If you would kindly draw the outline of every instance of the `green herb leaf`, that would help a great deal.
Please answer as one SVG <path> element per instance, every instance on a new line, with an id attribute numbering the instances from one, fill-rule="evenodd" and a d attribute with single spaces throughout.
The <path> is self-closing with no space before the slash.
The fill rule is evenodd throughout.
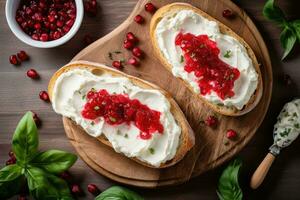
<path id="1" fill-rule="evenodd" d="M 41 169 L 34 167 L 29 167 L 26 172 L 26 176 L 28 181 L 28 185 L 31 195 L 32 195 L 37 199 L 61 199 L 59 200 L 66 199 L 73 199 L 71 196 L 67 183 L 63 180 L 53 175 L 47 173 Z"/>
<path id="2" fill-rule="evenodd" d="M 154 148 L 150 148 L 149 151 L 152 155 L 153 154 L 155 153 L 155 149 Z"/>
<path id="3" fill-rule="evenodd" d="M 243 196 L 243 194 L 238 182 L 238 180 L 239 170 L 242 164 L 241 160 L 239 159 L 235 159 L 235 160 L 231 162 L 223 172 L 219 180 L 217 193 L 220 200 L 242 200 Z"/>
<path id="4" fill-rule="evenodd" d="M 103 192 L 94 199 L 97 200 L 143 200 L 143 198 L 141 196 L 134 192 L 126 188 L 118 186 L 113 186 Z"/>
<path id="5" fill-rule="evenodd" d="M 300 41 L 300 20 L 295 20 L 291 22 L 290 23 L 293 28 L 295 33 L 299 43 Z"/>
<path id="6" fill-rule="evenodd" d="M 232 54 L 231 50 L 227 50 L 225 54 L 224 55 L 225 58 L 230 58 Z"/>
<path id="7" fill-rule="evenodd" d="M 19 165 L 13 164 L 15 165 L 9 165 L 5 167 L 0 170 L 0 180 L 1 184 L 3 182 L 8 182 L 16 179 L 20 176 L 22 175 L 22 169 Z"/>
<path id="8" fill-rule="evenodd" d="M 286 20 L 284 14 L 280 8 L 274 4 L 274 0 L 268 0 L 265 5 L 263 9 L 263 14 L 267 19 L 275 22 L 281 25 L 286 22 Z"/>
<path id="9" fill-rule="evenodd" d="M 19 177 L 11 181 L 7 182 L 0 183 L 0 195 L 1 199 L 7 199 L 19 193 L 22 185 L 23 185 L 25 181 L 24 180 L 24 176 L 19 176 Z"/>
<path id="10" fill-rule="evenodd" d="M 286 26 L 280 36 L 280 38 L 281 44 L 285 51 L 284 52 L 284 56 L 283 54 L 282 60 L 290 53 L 292 49 L 295 44 L 297 39 L 296 35 L 293 30 L 288 26 Z"/>
<path id="11" fill-rule="evenodd" d="M 36 167 L 38 167 L 47 171 L 51 173 L 53 173 L 57 174 L 67 170 L 68 169 L 76 162 L 77 158 L 77 156 L 73 154 L 58 150 L 47 150 L 49 151 L 42 152 L 37 155 L 31 162 L 30 164 Z"/>
<path id="12" fill-rule="evenodd" d="M 14 153 L 15 153 L 18 163 L 25 164 L 26 164 L 35 156 L 38 151 L 38 139 L 37 128 L 32 116 L 32 112 L 27 112 L 23 117 L 17 126 L 12 141 L 12 148 Z"/>

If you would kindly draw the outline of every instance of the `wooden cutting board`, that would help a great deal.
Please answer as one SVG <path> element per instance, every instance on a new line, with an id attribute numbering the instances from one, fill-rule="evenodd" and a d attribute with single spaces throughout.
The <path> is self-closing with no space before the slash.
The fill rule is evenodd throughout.
<path id="1" fill-rule="evenodd" d="M 92 168 L 98 172 L 109 178 L 122 183 L 136 186 L 152 188 L 162 186 L 178 184 L 188 181 L 191 177 L 195 177 L 208 170 L 213 169 L 231 158 L 243 148 L 253 136 L 263 120 L 268 108 L 271 97 L 272 85 L 272 71 L 271 64 L 267 48 L 259 32 L 251 20 L 244 11 L 239 8 L 229 0 L 183 0 L 177 2 L 184 2 L 189 3 L 201 9 L 217 19 L 231 28 L 238 34 L 245 39 L 254 51 L 261 66 L 264 89 L 262 98 L 258 106 L 252 112 L 240 117 L 228 117 L 217 114 L 203 104 L 197 101 L 184 84 L 179 80 L 175 78 L 163 67 L 155 56 L 150 42 L 149 31 L 149 23 L 151 19 L 151 15 L 144 10 L 144 6 L 149 0 L 140 0 L 127 20 L 109 34 L 90 45 L 75 56 L 73 60 L 84 60 L 102 63 L 110 66 L 112 61 L 109 57 L 109 52 L 120 51 L 123 53 L 113 55 L 115 60 L 131 57 L 131 52 L 124 49 L 122 46 L 126 32 L 133 32 L 140 40 L 139 46 L 145 51 L 146 57 L 142 60 L 140 67 L 126 66 L 123 71 L 127 73 L 149 81 L 158 85 L 171 93 L 185 114 L 189 122 L 195 133 L 196 141 L 195 147 L 191 150 L 181 162 L 172 167 L 164 169 L 154 169 L 145 167 L 115 152 L 88 135 L 79 127 L 70 120 L 65 117 L 63 120 L 66 133 L 71 142 L 82 159 Z M 213 129 L 204 125 L 200 122 L 210 115 L 215 115 L 219 119 L 219 123 L 217 127 Z M 237 139 L 233 141 L 228 141 L 225 135 L 227 129 L 234 129 L 239 133 Z M 225 9 L 230 9 L 235 12 L 236 18 L 228 20 L 222 17 L 222 11 Z M 132 20 L 138 13 L 145 17 L 146 23 L 142 25 L 137 24 Z M 153 0 L 152 3 L 158 7 L 175 2 L 171 0 Z"/>

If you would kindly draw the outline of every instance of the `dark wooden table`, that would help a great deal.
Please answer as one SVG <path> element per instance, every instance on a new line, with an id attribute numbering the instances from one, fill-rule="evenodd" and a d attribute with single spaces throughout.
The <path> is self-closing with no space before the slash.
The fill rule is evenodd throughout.
<path id="1" fill-rule="evenodd" d="M 40 90 L 45 90 L 50 76 L 61 66 L 66 63 L 85 46 L 82 41 L 85 34 L 89 34 L 96 38 L 100 38 L 111 31 L 123 21 L 131 11 L 135 4 L 136 0 L 99 0 L 100 9 L 96 18 L 85 17 L 81 28 L 75 37 L 66 44 L 60 47 L 51 49 L 40 49 L 31 47 L 21 42 L 13 35 L 8 26 L 5 17 L 5 0 L 0 0 L 0 162 L 1 167 L 8 158 L 7 154 L 11 147 L 11 138 L 18 121 L 25 111 L 32 110 L 38 113 L 43 122 L 42 126 L 39 131 L 40 135 L 40 149 L 46 149 L 55 148 L 75 152 L 66 137 L 62 125 L 61 117 L 55 114 L 50 105 L 39 100 L 38 94 Z M 299 150 L 300 140 L 296 141 L 291 147 L 285 150 L 275 162 L 262 186 L 256 191 L 251 190 L 248 185 L 250 176 L 267 152 L 268 148 L 272 143 L 272 131 L 277 115 L 284 103 L 299 95 L 300 79 L 300 49 L 298 44 L 290 57 L 284 63 L 280 59 L 282 52 L 279 41 L 280 30 L 273 24 L 263 18 L 262 11 L 264 0 L 235 0 L 236 4 L 247 11 L 261 32 L 269 49 L 273 64 L 274 80 L 273 96 L 269 111 L 262 125 L 255 136 L 239 155 L 244 160 L 240 180 L 244 193 L 245 199 L 300 200 L 300 161 Z M 138 192 L 147 199 L 217 199 L 216 193 L 217 181 L 224 166 L 209 172 L 182 185 L 154 190 L 148 190 L 136 188 L 131 188 Z M 80 158 L 70 171 L 78 183 L 86 190 L 87 183 L 95 183 L 103 190 L 112 185 L 117 184 L 91 170 Z M 300 5 L 299 0 L 280 1 L 280 5 L 291 19 L 300 18 L 300 13 L 298 9 Z M 31 60 L 17 67 L 10 65 L 8 61 L 8 56 L 20 50 L 25 50 L 31 56 Z M 39 81 L 33 81 L 27 78 L 25 74 L 29 68 L 36 68 L 42 77 Z M 283 74 L 289 74 L 294 82 L 291 86 L 285 86 L 283 79 Z M 86 192 L 86 196 L 80 199 L 94 199 L 91 195 Z"/>

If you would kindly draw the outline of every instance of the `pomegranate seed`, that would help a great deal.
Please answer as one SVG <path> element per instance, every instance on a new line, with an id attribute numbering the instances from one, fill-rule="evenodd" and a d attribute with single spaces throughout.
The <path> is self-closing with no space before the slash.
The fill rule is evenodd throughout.
<path id="1" fill-rule="evenodd" d="M 87 0 L 86 2 L 85 0 L 84 7 L 85 11 L 89 16 L 93 17 L 97 15 L 97 1 L 95 0 Z"/>
<path id="2" fill-rule="evenodd" d="M 64 23 L 62 21 L 58 20 L 56 23 L 56 26 L 59 27 L 63 27 Z"/>
<path id="3" fill-rule="evenodd" d="M 78 186 L 80 185 L 74 184 L 71 186 L 71 192 L 75 195 L 82 195 L 83 193 L 82 189 Z"/>
<path id="4" fill-rule="evenodd" d="M 143 51 L 138 47 L 134 47 L 132 51 L 133 55 L 139 58 L 143 57 Z"/>
<path id="5" fill-rule="evenodd" d="M 59 31 L 56 31 L 53 33 L 53 37 L 55 40 L 61 38 L 62 35 L 61 34 Z"/>
<path id="6" fill-rule="evenodd" d="M 234 139 L 237 135 L 236 131 L 235 131 L 231 129 L 229 129 L 226 134 L 227 138 L 230 139 Z"/>
<path id="7" fill-rule="evenodd" d="M 18 200 L 26 200 L 26 196 L 24 195 L 20 195 L 18 198 Z"/>
<path id="8" fill-rule="evenodd" d="M 232 18 L 234 15 L 232 11 L 228 9 L 225 9 L 222 14 L 224 18 Z"/>
<path id="9" fill-rule="evenodd" d="M 45 33 L 44 33 L 42 34 L 41 35 L 39 39 L 41 39 L 39 40 L 46 42 L 44 41 L 48 41 L 49 37 L 49 35 Z"/>
<path id="10" fill-rule="evenodd" d="M 6 161 L 6 165 L 11 165 L 16 163 L 16 159 L 10 158 L 10 159 Z"/>
<path id="11" fill-rule="evenodd" d="M 128 60 L 128 64 L 135 66 L 138 66 L 139 65 L 139 61 L 135 58 L 133 58 L 135 57 L 131 58 Z"/>
<path id="12" fill-rule="evenodd" d="M 35 112 L 31 111 L 32 112 L 33 120 L 34 120 L 37 127 L 40 127 L 41 125 L 41 121 L 37 114 Z"/>
<path id="13" fill-rule="evenodd" d="M 133 43 L 137 43 L 138 41 L 137 37 L 131 32 L 128 32 L 126 35 L 126 39 L 131 42 Z"/>
<path id="14" fill-rule="evenodd" d="M 39 40 L 39 35 L 38 34 L 34 34 L 30 37 L 35 40 Z"/>
<path id="15" fill-rule="evenodd" d="M 139 24 L 143 24 L 144 22 L 144 18 L 140 15 L 136 15 L 134 19 L 135 22 Z"/>
<path id="16" fill-rule="evenodd" d="M 39 75 L 35 69 L 29 69 L 27 72 L 27 76 L 30 78 L 34 79 L 38 79 L 39 77 Z"/>
<path id="17" fill-rule="evenodd" d="M 134 45 L 132 42 L 127 39 L 124 41 L 124 45 L 123 43 L 124 48 L 128 49 L 132 49 Z"/>
<path id="18" fill-rule="evenodd" d="M 39 94 L 40 99 L 44 101 L 48 101 L 47 102 L 50 100 L 49 97 L 48 93 L 45 91 L 41 91 Z"/>
<path id="19" fill-rule="evenodd" d="M 94 43 L 94 39 L 88 34 L 84 36 L 83 40 L 86 46 L 87 45 L 88 45 L 92 43 L 93 41 Z"/>
<path id="20" fill-rule="evenodd" d="M 21 52 L 17 53 L 17 57 L 21 60 L 19 61 L 24 61 L 29 60 L 29 57 L 25 51 L 19 51 Z"/>
<path id="21" fill-rule="evenodd" d="M 112 64 L 112 66 L 116 68 L 117 69 L 122 69 L 123 66 L 121 61 L 113 61 Z"/>
<path id="22" fill-rule="evenodd" d="M 208 116 L 206 120 L 205 119 L 205 123 L 207 126 L 214 127 L 217 125 L 218 121 L 218 119 L 216 117 L 212 116 Z"/>
<path id="23" fill-rule="evenodd" d="M 63 179 L 67 181 L 70 181 L 71 180 L 71 176 L 69 172 L 65 171 L 66 172 L 62 172 L 59 176 Z"/>
<path id="24" fill-rule="evenodd" d="M 98 187 L 94 184 L 88 184 L 87 188 L 90 193 L 91 193 L 95 196 L 96 196 L 101 193 L 100 192 L 100 191 Z"/>
<path id="25" fill-rule="evenodd" d="M 71 19 L 67 21 L 66 24 L 69 28 L 70 27 L 73 25 L 74 21 L 75 20 Z"/>
<path id="26" fill-rule="evenodd" d="M 18 60 L 16 55 L 11 55 L 9 58 L 10 63 L 14 65 L 19 65 L 20 64 L 19 60 Z"/>
<path id="27" fill-rule="evenodd" d="M 156 11 L 156 7 L 151 3 L 147 3 L 145 6 L 145 10 L 150 13 L 154 13 Z"/>
<path id="28" fill-rule="evenodd" d="M 41 29 L 41 24 L 40 23 L 36 23 L 35 25 L 34 23 L 34 28 L 38 30 Z"/>

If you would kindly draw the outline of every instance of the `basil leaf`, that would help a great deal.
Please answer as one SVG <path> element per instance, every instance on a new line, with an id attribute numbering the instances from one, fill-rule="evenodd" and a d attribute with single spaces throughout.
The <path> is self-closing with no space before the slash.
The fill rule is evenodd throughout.
<path id="1" fill-rule="evenodd" d="M 77 158 L 77 156 L 73 154 L 58 150 L 47 150 L 49 151 L 42 152 L 37 155 L 30 163 L 32 165 L 43 169 L 51 173 L 55 173 L 57 174 L 67 170 L 68 169 L 76 162 Z"/>
<path id="2" fill-rule="evenodd" d="M 34 157 L 38 150 L 38 139 L 37 128 L 32 116 L 32 112 L 27 112 L 23 117 L 17 126 L 12 141 L 12 148 L 14 153 L 15 153 L 18 163 L 25 164 L 26 164 Z"/>
<path id="3" fill-rule="evenodd" d="M 298 40 L 299 43 L 300 41 L 300 20 L 295 20 L 291 22 L 291 25 L 293 28 Z"/>
<path id="4" fill-rule="evenodd" d="M 236 159 L 228 165 L 226 169 L 223 172 L 219 180 L 217 193 L 218 195 L 220 200 L 242 200 L 243 196 L 243 194 L 238 182 L 238 177 L 240 166 L 241 168 L 242 163 L 240 159 Z"/>
<path id="5" fill-rule="evenodd" d="M 21 189 L 22 184 L 24 180 L 24 176 L 19 176 L 19 177 L 11 181 L 7 182 L 0 183 L 0 195 L 1 199 L 7 199 L 19 193 Z"/>
<path id="6" fill-rule="evenodd" d="M 295 33 L 294 33 L 293 29 L 288 26 L 286 26 L 280 36 L 280 38 L 281 44 L 284 49 L 284 53 L 282 59 L 283 60 L 291 51 L 296 42 L 297 38 Z"/>
<path id="7" fill-rule="evenodd" d="M 37 199 L 48 200 L 52 199 L 59 200 L 65 199 L 65 200 L 69 199 L 73 199 L 70 193 L 67 183 L 63 180 L 53 175 L 47 173 L 41 169 L 34 167 L 30 166 L 27 170 L 26 175 L 28 183 L 28 185 L 31 195 L 35 197 Z"/>
<path id="8" fill-rule="evenodd" d="M 126 188 L 118 186 L 113 186 L 103 192 L 94 199 L 97 200 L 143 200 L 143 198 L 136 193 Z"/>
<path id="9" fill-rule="evenodd" d="M 267 19 L 275 22 L 279 24 L 282 24 L 286 22 L 286 20 L 284 14 L 280 8 L 274 4 L 274 0 L 268 0 L 265 5 L 263 9 L 263 14 Z"/>
<path id="10" fill-rule="evenodd" d="M 8 182 L 14 180 L 20 176 L 21 176 L 22 172 L 22 168 L 19 166 L 15 164 L 13 165 L 9 165 L 5 167 L 0 170 L 0 183 L 4 182 Z"/>

